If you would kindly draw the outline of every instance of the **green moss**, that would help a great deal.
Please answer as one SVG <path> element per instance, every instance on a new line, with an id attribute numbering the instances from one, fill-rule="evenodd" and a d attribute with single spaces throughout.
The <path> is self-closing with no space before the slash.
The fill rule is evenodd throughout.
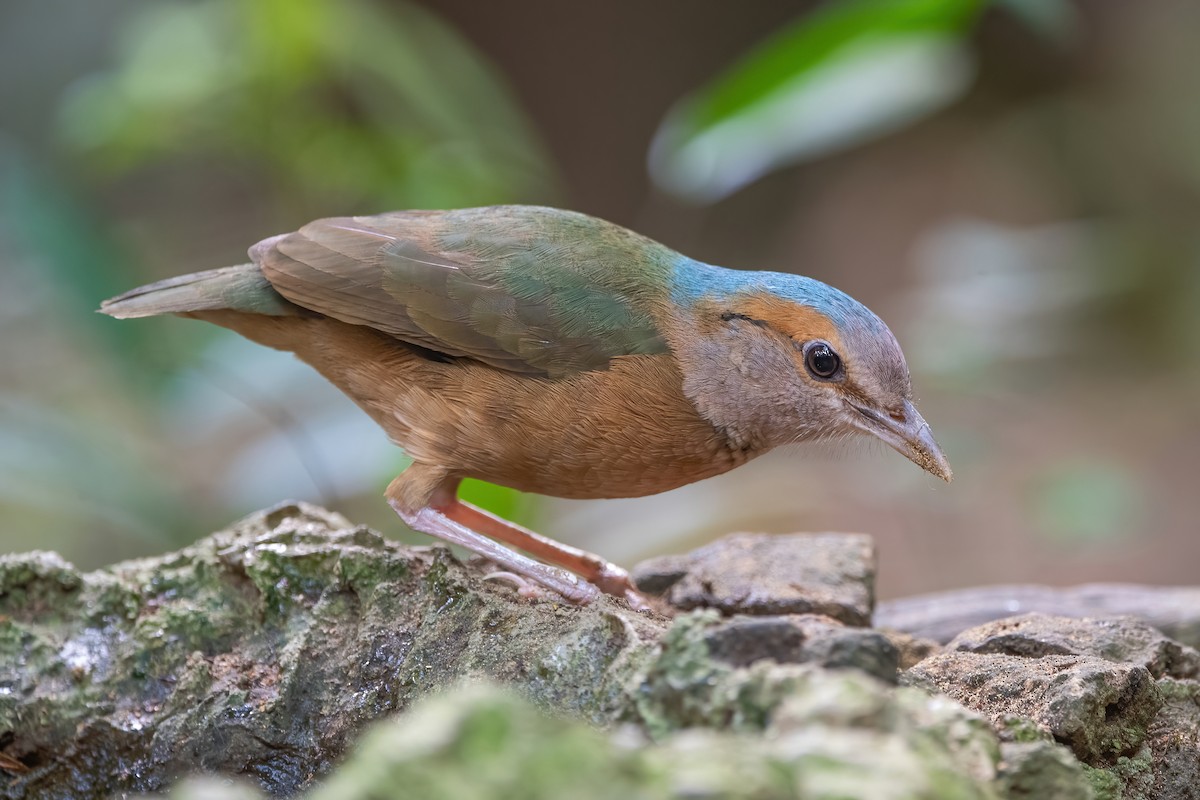
<path id="1" fill-rule="evenodd" d="M 84 606 L 86 612 L 85 621 L 88 625 L 101 626 L 126 623 L 136 619 L 144 604 L 144 598 L 135 584 L 128 583 L 119 576 L 106 572 L 100 572 L 87 575 Z"/>
<path id="2" fill-rule="evenodd" d="M 768 800 L 804 797 L 815 800 L 884 796 L 934 800 L 994 800 L 995 795 L 944 756 L 928 757 L 908 747 L 903 737 L 816 727 L 771 737 L 699 729 L 669 735 L 655 743 L 645 743 L 629 732 L 606 734 L 571 720 L 542 713 L 510 694 L 479 686 L 456 690 L 425 701 L 406 716 L 376 727 L 334 777 L 312 792 L 309 800 L 387 800 L 412 797 L 434 800 L 487 797 L 537 800 L 566 797 L 582 800 L 665 800 L 686 797 L 737 800 Z"/>
<path id="3" fill-rule="evenodd" d="M 1192 680 L 1180 680 L 1169 678 L 1162 678 L 1156 682 L 1164 700 L 1168 702 L 1193 702 L 1200 705 L 1200 681 Z"/>
<path id="4" fill-rule="evenodd" d="M 268 612 L 277 616 L 285 615 L 294 606 L 312 607 L 333 578 L 338 554 L 330 552 L 306 552 L 292 549 L 285 542 L 261 542 L 247 550 L 244 561 L 245 571 L 262 596 L 264 607 Z"/>
<path id="5" fill-rule="evenodd" d="M 1053 739 L 1049 732 L 1044 729 L 1031 719 L 1013 715 L 1009 715 L 1002 720 L 998 730 L 1005 740 L 1021 743 L 1029 743 L 1043 741 L 1052 741 Z"/>
<path id="6" fill-rule="evenodd" d="M 1118 776 L 1104 769 L 1095 768 L 1084 764 L 1083 767 L 1085 776 L 1091 787 L 1096 800 L 1122 800 L 1124 783 Z"/>
<path id="7" fill-rule="evenodd" d="M 994 799 L 998 758 L 996 737 L 983 720 L 944 697 L 886 684 L 860 671 L 761 661 L 744 668 L 713 659 L 707 642 L 722 619 L 713 611 L 682 614 L 671 623 L 622 609 L 607 600 L 586 608 L 521 600 L 505 587 L 483 582 L 442 548 L 409 550 L 309 509 L 284 509 L 256 517 L 170 557 L 126 564 L 83 576 L 45 556 L 6 564 L 21 601 L 0 624 L 0 691 L 0 729 L 15 732 L 6 753 L 72 753 L 26 796 L 68 797 L 80 785 L 108 794 L 153 790 L 192 765 L 254 775 L 270 794 L 290 796 L 321 781 L 345 755 L 345 767 L 312 798 L 542 798 L 843 798 L 851 796 Z M 1090 779 L 1141 792 L 1149 767 L 1148 754 L 1141 753 Z M 1006 732 L 1018 741 L 1045 741 L 1045 734 L 1026 720 L 1013 720 Z M 350 750 L 370 721 L 397 713 L 356 750 Z M 508 692 L 460 687 L 481 679 L 507 686 Z M 1041 787 L 1037 773 L 1028 769 L 1023 786 Z M 70 787 L 67 794 L 37 793 L 48 787 Z M 611 731 L 598 730 L 620 721 L 636 723 Z"/>
<path id="8" fill-rule="evenodd" d="M 705 635 L 721 618 L 716 611 L 706 610 L 687 613 L 677 617 L 661 641 L 657 655 L 631 691 L 634 701 L 635 719 L 644 725 L 652 736 L 660 737 L 674 730 L 695 725 L 712 725 L 723 727 L 728 720 L 729 709 L 714 704 L 715 690 L 733 670 L 710 659 Z"/>
<path id="9" fill-rule="evenodd" d="M 408 561 L 396 557 L 386 549 L 383 537 L 367 528 L 358 527 L 349 534 L 346 546 L 337 562 L 336 573 L 351 590 L 361 595 L 368 595 L 374 592 L 380 585 L 407 580 L 411 575 Z"/>
<path id="10" fill-rule="evenodd" d="M 27 644 L 31 642 L 33 635 L 25 626 L 7 617 L 1 617 L 0 622 L 0 664 L 10 665 L 16 663 L 16 659 Z"/>
<path id="11" fill-rule="evenodd" d="M 77 597 L 83 583 L 80 573 L 56 553 L 32 552 L 31 553 L 0 556 L 0 615 L 37 624 L 61 624 L 75 614 L 79 604 Z"/>
<path id="12" fill-rule="evenodd" d="M 1154 767 L 1152 754 L 1149 747 L 1143 746 L 1133 757 L 1119 757 L 1112 766 L 1105 768 L 1096 768 L 1084 765 L 1088 778 L 1092 785 L 1098 800 L 1153 800 Z"/>
<path id="13" fill-rule="evenodd" d="M 436 548 L 433 562 L 425 573 L 424 580 L 425 587 L 433 596 L 437 602 L 436 611 L 442 610 L 466 593 L 466 589 L 457 576 L 457 570 L 452 577 L 453 558 L 448 549 Z"/>

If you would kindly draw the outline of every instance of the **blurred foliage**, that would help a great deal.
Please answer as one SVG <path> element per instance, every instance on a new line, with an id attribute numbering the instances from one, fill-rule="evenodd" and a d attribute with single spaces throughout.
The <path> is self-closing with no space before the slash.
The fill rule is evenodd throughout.
<path id="1" fill-rule="evenodd" d="M 685 197 L 711 203 L 776 167 L 843 148 L 897 128 L 942 107 L 963 94 L 973 71 L 963 37 L 983 4 L 981 0 L 850 0 L 828 4 L 798 19 L 674 109 L 664 121 L 651 154 L 651 170 L 661 185 Z"/>
<path id="2" fill-rule="evenodd" d="M 1143 499 L 1145 495 L 1140 478 L 1122 464 L 1109 460 L 1086 461 L 1070 459 L 1053 465 L 1033 476 L 1028 489 L 1035 522 L 1047 537 L 1074 547 L 1090 545 L 1098 541 L 1117 539 L 1127 535 L 1130 530 L 1139 530 L 1144 520 Z"/>
<path id="3" fill-rule="evenodd" d="M 68 142 L 114 173 L 153 159 L 204 152 L 235 158 L 270 172 L 266 178 L 283 207 L 296 204 L 296 197 L 321 200 L 322 207 L 441 207 L 490 204 L 548 188 L 550 179 L 534 135 L 496 74 L 456 32 L 416 5 L 392 2 L 387 8 L 367 0 L 205 0 L 201 2 L 151 4 L 131 17 L 121 39 L 118 66 L 79 84 L 63 105 L 62 132 Z"/>
<path id="4" fill-rule="evenodd" d="M 405 462 L 359 412 L 305 367 L 249 345 L 215 330 L 180 330 L 172 319 L 117 323 L 92 315 L 98 301 L 147 279 L 147 271 L 77 180 L 61 180 L 19 145 L 0 138 L 0 248 L 9 255 L 0 296 L 25 299 L 0 311 L 5 357 L 0 379 L 16 391 L 0 392 L 0 507 L 15 528 L 51 532 L 42 543 L 89 563 L 177 544 L 273 499 L 297 494 L 328 503 L 378 492 Z M 459 33 L 416 4 L 365 0 L 203 0 L 134 4 L 116 29 L 114 65 L 74 81 L 59 103 L 58 138 L 75 158 L 65 163 L 91 186 L 132 185 L 163 164 L 228 164 L 247 174 L 266 216 L 290 227 L 312 216 L 403 207 L 455 207 L 553 196 L 555 179 L 538 140 L 499 74 Z M 529 504 L 510 489 L 477 485 L 464 495 L 500 513 L 529 520 Z M 34 337 L 29 348 L 16 347 L 47 322 L 51 331 L 91 344 L 77 353 L 55 335 Z M 25 314 L 35 297 L 51 311 L 39 317 Z M 72 398 L 42 409 L 34 398 Z M 210 170 L 192 180 L 222 180 Z M 89 530 L 79 549 L 69 542 Z"/>
<path id="5" fill-rule="evenodd" d="M 849 290 L 885 317 L 905 347 L 923 409 L 956 465 L 955 485 L 937 489 L 893 454 L 830 461 L 824 453 L 764 459 L 724 478 L 656 497 L 594 503 L 527 498 L 487 484 L 467 484 L 467 498 L 622 562 L 732 530 L 860 529 L 877 534 L 887 562 L 882 593 L 979 580 L 1096 579 L 1068 566 L 1078 550 L 1092 568 L 1109 553 L 1109 577 L 1181 575 L 1188 560 L 1154 553 L 1194 553 L 1200 381 L 1200 106 L 1190 85 L 1200 44 L 1200 5 L 1187 3 L 1109 4 L 1046 0 L 823 0 L 790 11 L 757 4 L 733 23 L 687 6 L 580 4 L 567 12 L 580 28 L 527 3 L 496 10 L 461 2 L 401 0 L 18 0 L 0 9 L 0 98 L 8 102 L 0 133 L 0 517 L 0 549 L 56 548 L 87 566 L 170 547 L 288 495 L 322 502 L 388 532 L 398 525 L 378 495 L 404 461 L 368 419 L 305 366 L 214 327 L 171 319 L 116 322 L 90 313 L 99 300 L 142 282 L 239 260 L 247 244 L 322 215 L 505 202 L 563 203 L 555 168 L 500 70 L 480 54 L 486 50 L 512 71 L 572 181 L 573 205 L 618 220 L 699 258 L 807 273 Z M 656 126 L 648 177 L 677 198 L 648 197 L 637 155 Z M 698 86 L 664 115 L 665 101 Z"/>
<path id="6" fill-rule="evenodd" d="M 968 36 L 987 0 L 847 0 L 826 3 L 790 24 L 671 110 L 661 125 L 650 154 L 650 168 L 658 184 L 684 198 L 705 203 L 716 201 L 776 168 L 852 146 L 903 127 L 936 112 L 966 94 L 975 70 Z M 1067 36 L 1075 19 L 1067 0 L 992 0 L 1051 37 L 1061 39 Z"/>

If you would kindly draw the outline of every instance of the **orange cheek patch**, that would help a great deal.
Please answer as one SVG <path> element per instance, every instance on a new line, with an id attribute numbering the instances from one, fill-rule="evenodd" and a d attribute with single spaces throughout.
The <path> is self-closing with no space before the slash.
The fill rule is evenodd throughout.
<path id="1" fill-rule="evenodd" d="M 842 343 L 833 322 L 822 313 L 810 307 L 797 304 L 770 294 L 752 294 L 741 297 L 732 310 L 766 322 L 774 329 L 790 336 L 798 342 L 820 339 L 829 343 L 837 353 L 843 353 Z"/>

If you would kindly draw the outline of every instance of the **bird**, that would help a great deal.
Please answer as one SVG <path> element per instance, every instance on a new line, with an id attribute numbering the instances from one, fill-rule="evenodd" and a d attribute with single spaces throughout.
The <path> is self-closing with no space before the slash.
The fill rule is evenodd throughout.
<path id="1" fill-rule="evenodd" d="M 220 325 L 264 346 L 292 353 L 349 396 L 412 461 L 385 489 L 386 501 L 409 527 L 482 555 L 532 596 L 552 596 L 585 606 L 606 592 L 642 609 L 646 604 L 626 570 L 595 555 L 535 533 L 458 499 L 459 482 L 470 477 L 528 492 L 567 498 L 612 498 L 651 495 L 727 472 L 779 446 L 864 434 L 878 438 L 936 477 L 951 481 L 951 466 L 913 402 L 909 370 L 896 338 L 880 318 L 843 291 L 801 274 L 723 268 L 698 261 L 631 230 L 583 213 L 540 206 L 506 205 L 448 210 L 416 210 L 320 219 L 251 246 L 247 263 L 183 275 L 148 284 L 102 302 L 100 312 L 120 319 L 172 314 Z"/>

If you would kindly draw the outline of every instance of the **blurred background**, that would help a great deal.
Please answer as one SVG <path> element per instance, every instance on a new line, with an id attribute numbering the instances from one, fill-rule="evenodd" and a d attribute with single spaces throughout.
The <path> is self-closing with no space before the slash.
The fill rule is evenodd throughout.
<path id="1" fill-rule="evenodd" d="M 877 537 L 882 597 L 981 583 L 1115 581 L 1196 583 L 1200 539 L 1200 5 L 1190 0 L 855 0 L 773 3 L 328 0 L 3 0 L 0 4 L 0 552 L 53 548 L 84 568 L 174 548 L 287 496 L 325 504 L 391 535 L 405 535 L 380 494 L 405 460 L 355 407 L 291 356 L 257 347 L 219 328 L 173 318 L 118 322 L 93 313 L 101 299 L 157 278 L 244 261 L 246 246 L 320 216 L 511 202 L 563 205 L 630 226 L 698 259 L 733 267 L 802 272 L 845 289 L 887 319 L 906 350 L 920 406 L 950 457 L 957 480 L 943 486 L 882 445 L 778 452 L 724 476 L 653 498 L 595 502 L 550 500 L 474 484 L 471 498 L 622 563 L 695 546 L 729 531 L 861 530 Z"/>

